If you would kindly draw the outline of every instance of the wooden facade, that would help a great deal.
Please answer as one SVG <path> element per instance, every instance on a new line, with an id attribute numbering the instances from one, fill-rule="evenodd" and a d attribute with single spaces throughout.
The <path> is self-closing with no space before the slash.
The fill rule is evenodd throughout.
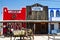
<path id="1" fill-rule="evenodd" d="M 27 18 L 25 19 L 30 20 L 48 20 L 48 6 L 44 6 L 40 4 L 36 3 L 37 4 L 34 4 L 30 6 L 26 6 L 26 16 Z M 42 11 L 38 10 L 40 11 L 33 11 L 32 8 L 34 7 L 42 7 L 43 9 Z"/>
<path id="2" fill-rule="evenodd" d="M 44 6 L 40 4 L 37 3 L 29 6 L 26 6 L 26 19 L 29 20 L 48 20 L 48 6 Z M 48 23 L 44 23 L 34 22 L 36 23 L 33 22 L 31 23 L 27 23 L 27 28 L 31 28 L 31 29 L 36 32 L 33 33 L 38 34 L 48 34 Z M 38 7 L 43 8 L 42 10 L 38 9 L 37 10 L 32 8 L 35 8 L 33 7 L 38 8 Z M 34 27 L 35 29 L 36 30 L 33 29 Z M 32 9 L 33 9 L 33 10 L 32 11 Z"/>

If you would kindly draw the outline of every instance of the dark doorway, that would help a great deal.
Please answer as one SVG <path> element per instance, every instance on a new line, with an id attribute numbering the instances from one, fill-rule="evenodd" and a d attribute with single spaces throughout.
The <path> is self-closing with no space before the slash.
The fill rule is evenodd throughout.
<path id="1" fill-rule="evenodd" d="M 35 33 L 36 34 L 48 34 L 48 23 L 36 23 L 35 30 L 36 28 Z"/>

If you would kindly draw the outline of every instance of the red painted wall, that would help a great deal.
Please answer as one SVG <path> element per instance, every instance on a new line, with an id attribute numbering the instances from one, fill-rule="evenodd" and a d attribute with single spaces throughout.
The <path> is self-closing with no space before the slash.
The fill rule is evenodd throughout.
<path id="1" fill-rule="evenodd" d="M 21 10 L 7 10 L 9 9 L 5 7 L 4 9 L 3 7 L 3 20 L 22 20 L 26 20 L 26 8 L 22 8 Z M 13 18 L 13 14 L 15 16 L 14 19 Z M 21 13 L 16 13 L 16 12 L 20 12 Z"/>

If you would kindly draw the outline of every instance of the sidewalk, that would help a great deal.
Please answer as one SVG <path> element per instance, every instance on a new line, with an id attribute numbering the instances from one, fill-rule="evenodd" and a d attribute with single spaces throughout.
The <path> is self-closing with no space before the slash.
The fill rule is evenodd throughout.
<path id="1" fill-rule="evenodd" d="M 48 36 L 34 36 L 34 40 L 48 40 Z M 0 37 L 0 40 L 10 40 L 10 38 L 8 37 Z M 55 36 L 56 39 L 54 39 L 55 40 L 60 40 L 60 36 Z M 53 40 L 54 36 L 53 38 L 53 35 L 52 37 L 51 35 L 49 40 Z M 14 40 L 14 37 L 12 37 L 12 40 Z M 16 37 L 16 39 L 19 39 L 19 37 Z"/>

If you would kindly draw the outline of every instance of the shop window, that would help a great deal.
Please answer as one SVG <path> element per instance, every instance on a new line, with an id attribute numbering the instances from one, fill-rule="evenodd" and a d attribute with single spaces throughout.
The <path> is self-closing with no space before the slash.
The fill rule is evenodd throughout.
<path id="1" fill-rule="evenodd" d="M 60 17 L 60 11 L 58 9 L 56 12 L 56 17 Z"/>
<path id="2" fill-rule="evenodd" d="M 50 12 L 50 17 L 54 17 L 54 11 L 52 9 Z"/>

